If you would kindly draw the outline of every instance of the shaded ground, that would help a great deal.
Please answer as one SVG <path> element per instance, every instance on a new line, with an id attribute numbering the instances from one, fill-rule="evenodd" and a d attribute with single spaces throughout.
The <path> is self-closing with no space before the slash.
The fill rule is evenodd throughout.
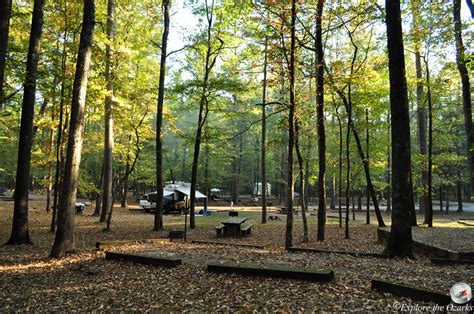
<path id="1" fill-rule="evenodd" d="M 223 241 L 263 244 L 266 249 L 255 249 L 215 245 L 206 245 L 177 242 L 170 243 L 165 237 L 166 232 L 152 233 L 153 215 L 136 210 L 114 209 L 113 232 L 104 233 L 96 218 L 86 215 L 93 210 L 89 207 L 84 215 L 76 216 L 77 228 L 76 237 L 78 253 L 59 260 L 48 258 L 54 237 L 49 231 L 50 215 L 43 210 L 43 203 L 32 200 L 30 216 L 30 230 L 34 245 L 16 247 L 0 246 L 0 312 L 16 310 L 131 310 L 186 310 L 207 311 L 226 310 L 259 311 L 332 310 L 390 310 L 394 301 L 414 304 L 418 302 L 370 291 L 370 278 L 374 277 L 402 281 L 446 293 L 455 282 L 464 281 L 474 285 L 474 266 L 433 266 L 425 256 L 419 255 L 417 260 L 389 260 L 333 254 L 286 253 L 281 246 L 284 242 L 284 221 L 271 221 L 266 225 L 259 225 L 259 213 L 250 208 L 241 212 L 240 216 L 250 217 L 255 224 L 250 237 L 239 239 L 217 239 Z M 217 259 L 225 259 L 237 262 L 283 264 L 307 267 L 331 267 L 335 273 L 335 282 L 322 284 L 280 279 L 245 277 L 237 275 L 207 273 L 205 263 Z M 295 244 L 301 246 L 364 252 L 381 252 L 384 248 L 376 242 L 376 225 L 363 226 L 364 214 L 360 212 L 359 220 L 351 224 L 351 240 L 343 239 L 343 230 L 338 228 L 337 219 L 328 219 L 326 242 L 317 244 L 314 239 L 316 227 L 315 217 L 310 217 L 311 242 L 301 244 L 301 216 L 295 219 Z M 105 261 L 103 251 L 94 250 L 94 242 L 106 239 L 157 239 L 153 243 L 128 245 L 109 249 L 117 251 L 132 251 L 155 255 L 175 255 L 184 257 L 184 264 L 175 269 L 138 265 L 129 263 Z M 203 239 L 216 240 L 213 226 L 228 216 L 224 211 L 208 217 L 197 217 L 198 228 L 189 232 L 189 239 Z M 6 242 L 10 232 L 12 202 L 0 202 L 0 241 Z M 459 216 L 442 216 L 437 221 L 438 230 L 455 223 L 459 234 L 472 231 L 471 227 L 457 225 L 455 221 Z M 179 216 L 165 216 L 165 227 L 175 229 L 182 229 L 184 220 Z M 442 238 L 453 236 L 453 231 L 448 231 Z"/>

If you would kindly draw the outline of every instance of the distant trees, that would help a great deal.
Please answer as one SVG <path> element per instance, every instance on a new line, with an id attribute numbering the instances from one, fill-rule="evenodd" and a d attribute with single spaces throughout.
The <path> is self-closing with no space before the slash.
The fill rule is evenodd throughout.
<path id="1" fill-rule="evenodd" d="M 92 49 L 95 20 L 95 0 L 84 0 L 82 29 L 80 39 L 73 90 L 66 161 L 65 166 L 65 170 L 59 202 L 59 207 L 58 226 L 55 239 L 51 253 L 51 257 L 63 257 L 66 253 L 75 249 L 75 206 L 83 138 L 85 106 L 88 80 Z"/>
<path id="2" fill-rule="evenodd" d="M 44 18 L 44 0 L 35 0 L 34 4 L 27 60 L 26 75 L 23 87 L 23 99 L 19 141 L 18 148 L 18 155 L 14 199 L 14 210 L 13 217 L 12 232 L 7 244 L 16 244 L 31 243 L 28 226 L 28 200 L 30 184 L 30 167 L 34 133 L 33 130 L 34 108 L 36 96 L 36 83 L 40 49 L 40 40 L 43 28 Z"/>

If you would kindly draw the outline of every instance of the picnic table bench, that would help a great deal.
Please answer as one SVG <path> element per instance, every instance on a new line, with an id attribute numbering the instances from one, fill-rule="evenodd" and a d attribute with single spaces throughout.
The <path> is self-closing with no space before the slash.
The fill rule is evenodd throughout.
<path id="1" fill-rule="evenodd" d="M 288 208 L 283 206 L 279 207 L 278 206 L 277 210 L 279 214 L 288 214 Z M 293 208 L 293 212 L 297 215 L 298 214 L 298 210 L 297 208 Z"/>
<path id="2" fill-rule="evenodd" d="M 243 223 L 247 221 L 248 217 L 232 217 L 223 221 L 215 227 L 217 236 L 222 236 L 220 235 L 228 236 L 232 236 L 234 237 L 242 235 L 250 235 L 253 224 L 247 224 L 243 225 Z"/>

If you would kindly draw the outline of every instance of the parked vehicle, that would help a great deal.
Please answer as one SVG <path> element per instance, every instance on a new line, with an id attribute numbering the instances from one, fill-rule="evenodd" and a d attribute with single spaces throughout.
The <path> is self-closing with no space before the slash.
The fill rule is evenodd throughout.
<path id="1" fill-rule="evenodd" d="M 189 209 L 190 203 L 190 189 L 186 187 L 174 187 L 174 189 L 167 188 L 163 189 L 163 213 L 166 214 L 173 213 L 177 213 L 181 214 L 185 212 L 185 210 Z M 140 201 L 140 206 L 147 212 L 154 211 L 156 208 L 157 192 L 153 192 L 144 195 Z M 198 191 L 196 191 L 196 200 L 206 200 L 208 197 Z"/>

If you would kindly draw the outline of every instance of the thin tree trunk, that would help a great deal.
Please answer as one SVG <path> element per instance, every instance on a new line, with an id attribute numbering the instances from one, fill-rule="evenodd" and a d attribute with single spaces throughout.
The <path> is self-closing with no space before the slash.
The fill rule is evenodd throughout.
<path id="1" fill-rule="evenodd" d="M 212 0 L 210 8 L 206 0 L 207 35 L 207 47 L 205 60 L 204 77 L 202 83 L 202 88 L 200 102 L 199 106 L 198 125 L 196 133 L 192 166 L 192 172 L 190 192 L 190 228 L 195 230 L 195 196 L 197 180 L 197 173 L 199 162 L 199 157 L 202 132 L 204 126 L 209 112 L 208 95 L 208 89 L 210 73 L 215 64 L 224 43 L 219 37 L 216 37 L 220 43 L 220 47 L 212 49 L 211 34 L 213 25 L 214 9 L 214 0 Z"/>
<path id="2" fill-rule="evenodd" d="M 443 189 L 441 185 L 439 188 L 439 196 L 440 208 L 440 212 L 443 212 L 443 201 L 444 203 L 443 195 L 444 197 L 443 193 Z"/>
<path id="3" fill-rule="evenodd" d="M 362 162 L 367 183 L 367 187 L 371 196 L 379 227 L 384 227 L 385 225 L 378 203 L 376 192 L 371 179 L 369 165 L 363 149 L 359 135 L 354 125 L 351 114 L 349 114 L 349 111 L 352 111 L 351 90 L 351 82 L 348 85 L 348 98 L 341 89 L 336 91 L 342 100 L 348 114 L 348 129 L 351 130 L 355 140 L 359 156 Z"/>
<path id="4" fill-rule="evenodd" d="M 94 212 L 92 216 L 97 217 L 99 217 L 102 211 L 101 212 L 102 202 L 102 197 L 100 192 L 96 192 L 96 199 Z M 103 180 L 104 170 L 104 165 L 102 162 L 100 177 L 98 178 L 98 182 L 96 185 L 96 186 L 98 190 L 101 189 Z"/>
<path id="5" fill-rule="evenodd" d="M 457 212 L 463 212 L 462 194 L 462 185 L 461 181 L 458 181 L 456 185 L 456 189 L 457 197 L 458 207 Z M 458 175 L 459 177 L 459 174 Z"/>
<path id="6" fill-rule="evenodd" d="M 336 116 L 338 121 L 339 129 L 339 157 L 338 162 L 339 166 L 338 181 L 338 202 L 339 222 L 339 228 L 342 228 L 342 165 L 343 143 L 343 134 L 342 123 L 338 112 L 339 106 L 337 106 L 336 109 Z"/>
<path id="7" fill-rule="evenodd" d="M 392 199 L 391 186 L 391 144 L 387 145 L 387 206 L 386 211 L 389 212 L 391 211 L 391 203 Z M 388 130 L 387 134 L 388 139 L 388 143 L 391 143 L 391 137 L 390 116 L 390 110 L 387 115 Z"/>
<path id="8" fill-rule="evenodd" d="M 139 129 L 148 113 L 147 111 L 135 128 L 134 126 L 136 139 L 135 148 L 135 155 L 131 165 L 125 171 L 123 175 L 117 179 L 112 195 L 112 201 L 111 201 L 106 222 L 106 228 L 102 231 L 107 232 L 111 230 L 111 223 L 113 212 L 114 204 L 117 197 L 124 188 L 129 176 L 134 170 L 141 151 L 140 146 L 140 141 L 138 129 Z"/>
<path id="9" fill-rule="evenodd" d="M 268 50 L 268 38 L 266 35 L 265 39 L 264 58 L 263 78 L 262 105 L 262 123 L 261 156 L 261 172 L 262 194 L 262 212 L 261 223 L 264 224 L 267 222 L 267 195 L 266 163 L 266 109 L 267 87 L 267 78 Z"/>
<path id="10" fill-rule="evenodd" d="M 111 205 L 112 195 L 113 165 L 113 125 L 112 112 L 114 89 L 114 77 L 112 61 L 112 49 L 109 43 L 106 46 L 105 76 L 107 93 L 105 98 L 104 111 L 105 109 L 104 146 L 104 173 L 102 181 L 102 210 L 100 220 L 100 222 L 105 222 L 107 217 L 108 211 Z M 109 42 L 113 42 L 114 32 L 114 20 L 115 0 L 108 0 L 107 9 L 107 39 Z"/>
<path id="11" fill-rule="evenodd" d="M 335 208 L 336 210 L 336 180 L 334 174 L 330 182 L 330 192 L 331 194 L 330 209 L 334 210 Z"/>
<path id="12" fill-rule="evenodd" d="M 450 206 L 449 195 L 450 197 L 450 188 L 448 185 L 446 188 L 446 205 L 445 209 L 446 207 L 445 213 L 446 215 L 449 214 Z"/>
<path id="13" fill-rule="evenodd" d="M 53 233 L 56 231 L 57 218 L 58 206 L 58 201 L 60 190 L 60 176 L 62 168 L 63 158 L 63 149 L 62 151 L 63 143 L 63 121 L 64 113 L 66 74 L 67 52 L 66 45 L 68 41 L 64 40 L 62 48 L 61 73 L 61 84 L 60 99 L 59 118 L 59 122 L 57 131 L 56 150 L 56 156 L 54 188 L 52 217 L 51 221 L 50 232 Z M 67 38 L 68 30 L 67 5 L 67 1 L 65 1 L 64 12 L 64 27 L 63 38 Z"/>
<path id="14" fill-rule="evenodd" d="M 326 161 L 326 142 L 324 120 L 324 54 L 322 42 L 322 23 L 324 4 L 325 0 L 318 0 L 317 6 L 316 27 L 316 39 L 315 43 L 316 53 L 317 80 L 316 89 L 316 100 L 318 143 L 318 163 L 319 167 L 318 182 L 318 222 L 317 241 L 325 241 L 326 207 L 325 183 Z"/>
<path id="15" fill-rule="evenodd" d="M 95 20 L 95 0 L 84 0 L 84 10 L 82 26 L 73 90 L 73 94 L 71 106 L 71 117 L 70 121 L 67 153 L 64 178 L 59 204 L 58 227 L 53 247 L 50 255 L 53 257 L 62 257 L 68 252 L 75 250 L 75 206 L 83 137 L 84 117 L 88 77 L 91 58 L 91 53 Z"/>
<path id="16" fill-rule="evenodd" d="M 467 152 L 470 174 L 470 182 L 471 194 L 474 189 L 474 151 L 473 147 L 474 141 L 474 132 L 472 122 L 472 110 L 471 95 L 469 73 L 466 64 L 465 49 L 462 37 L 461 16 L 460 12 L 461 10 L 461 0 L 453 0 L 454 35 L 456 48 L 456 59 L 458 70 L 461 76 L 462 90 L 463 106 L 465 130 L 466 134 Z"/>
<path id="17" fill-rule="evenodd" d="M 164 22 L 164 27 L 162 37 L 161 50 L 160 67 L 157 110 L 156 127 L 156 180 L 157 198 L 154 222 L 154 231 L 158 231 L 163 229 L 163 165 L 162 134 L 163 130 L 162 126 L 163 116 L 163 110 L 165 91 L 166 62 L 167 56 L 167 47 L 170 24 L 169 10 L 170 4 L 170 0 L 163 0 L 162 3 Z"/>
<path id="18" fill-rule="evenodd" d="M 12 227 L 12 232 L 7 244 L 31 244 L 28 226 L 28 201 L 30 182 L 30 171 L 31 153 L 33 142 L 33 126 L 37 71 L 40 49 L 40 41 L 44 19 L 43 20 L 44 8 L 44 0 L 35 0 L 34 4 L 27 60 L 26 73 L 24 84 L 24 89 L 19 140 L 17 167 L 14 198 L 14 209 Z"/>
<path id="19" fill-rule="evenodd" d="M 432 177 L 433 159 L 432 155 L 433 141 L 433 126 L 432 109 L 433 107 L 431 94 L 430 75 L 428 63 L 425 59 L 426 75 L 426 80 L 428 91 L 427 90 L 428 110 L 428 167 L 426 175 L 428 193 L 427 194 L 426 200 L 422 200 L 426 203 L 424 214 L 425 212 L 424 219 L 425 219 L 424 223 L 431 227 L 433 226 L 433 212 L 432 189 Z M 420 198 L 420 207 L 422 201 Z M 420 146 L 420 154 L 421 152 L 421 144 Z M 423 180 L 423 172 L 422 174 L 422 182 Z"/>
<path id="20" fill-rule="evenodd" d="M 4 77 L 6 66 L 7 53 L 9 32 L 10 18 L 12 6 L 12 0 L 1 0 L 0 3 L 0 110 L 4 107 L 5 93 L 5 86 Z"/>
<path id="21" fill-rule="evenodd" d="M 125 175 L 126 174 L 124 179 L 123 188 L 120 192 L 121 192 L 121 208 L 127 208 L 128 204 L 128 185 L 130 169 L 130 164 L 128 156 L 127 158 L 125 171 Z"/>
<path id="22" fill-rule="evenodd" d="M 367 167 L 370 174 L 370 169 L 369 148 L 370 139 L 369 126 L 369 112 L 367 107 L 365 111 L 366 117 L 366 153 Z M 366 208 L 366 224 L 370 224 L 370 190 L 367 183 L 366 194 L 366 203 L 367 201 Z"/>
<path id="23" fill-rule="evenodd" d="M 349 230 L 350 208 L 350 168 L 351 170 L 350 163 L 350 134 L 351 130 L 349 126 L 349 122 L 348 123 L 348 125 L 346 135 L 346 162 L 347 166 L 346 179 L 346 206 L 345 229 L 345 239 L 349 239 L 350 235 Z M 348 118 L 347 116 L 348 122 L 352 119 L 352 107 L 349 107 L 347 112 Z"/>
<path id="24" fill-rule="evenodd" d="M 392 221 L 390 237 L 385 252 L 391 257 L 414 257 L 413 250 L 412 233 L 410 217 L 411 213 L 414 208 L 409 208 L 414 204 L 410 199 L 413 190 L 411 178 L 410 126 L 409 121 L 409 112 L 407 86 L 405 74 L 405 66 L 400 6 L 400 0 L 386 0 L 386 15 L 387 35 L 389 62 L 390 92 L 391 120 L 392 144 L 392 159 L 393 163 L 392 180 L 393 205 L 392 214 Z"/>
<path id="25" fill-rule="evenodd" d="M 308 242 L 309 240 L 308 231 L 308 227 L 306 214 L 305 193 L 305 178 L 304 163 L 302 155 L 300 149 L 299 140 L 300 138 L 299 121 L 297 116 L 295 119 L 295 148 L 297 155 L 299 167 L 300 187 L 300 203 L 302 211 L 303 231 L 303 242 Z"/>

